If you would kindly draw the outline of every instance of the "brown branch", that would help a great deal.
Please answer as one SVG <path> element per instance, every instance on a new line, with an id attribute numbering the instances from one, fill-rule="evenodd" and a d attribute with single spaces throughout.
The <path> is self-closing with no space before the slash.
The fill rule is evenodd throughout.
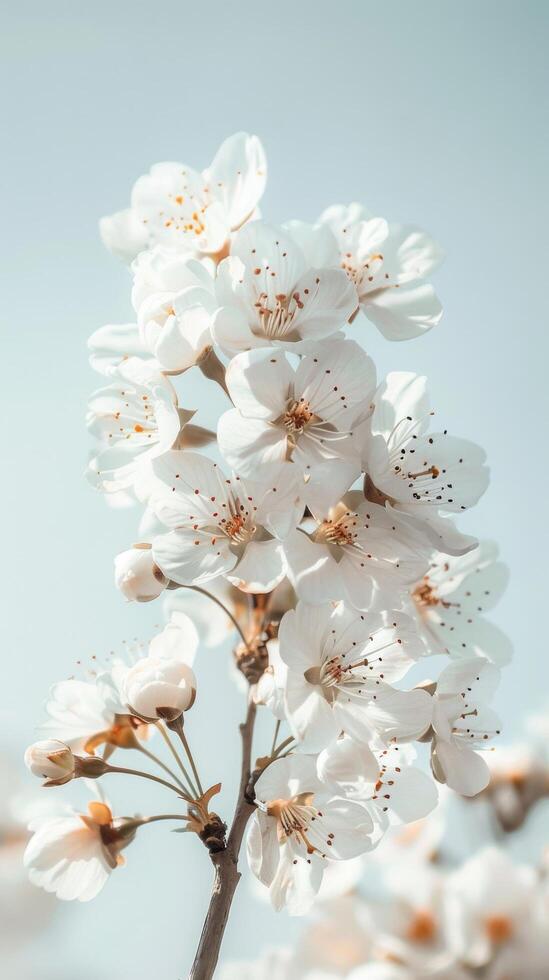
<path id="1" fill-rule="evenodd" d="M 254 809 L 254 804 L 249 802 L 246 794 L 251 775 L 251 750 L 256 711 L 256 705 L 250 701 L 245 722 L 240 725 L 242 744 L 242 760 L 240 784 L 236 806 L 226 848 L 220 852 L 210 855 L 215 868 L 215 874 L 211 897 L 197 951 L 189 976 L 189 980 L 211 980 L 215 970 L 223 937 L 235 891 L 241 876 L 238 870 L 238 859 L 246 825 Z"/>

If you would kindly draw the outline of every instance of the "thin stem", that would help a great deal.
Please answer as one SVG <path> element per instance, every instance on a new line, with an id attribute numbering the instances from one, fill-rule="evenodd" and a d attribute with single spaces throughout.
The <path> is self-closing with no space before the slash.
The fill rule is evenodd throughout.
<path id="1" fill-rule="evenodd" d="M 156 764 L 173 779 L 175 783 L 177 783 L 184 792 L 187 789 L 174 771 L 165 764 L 162 760 L 149 750 L 140 745 L 136 749 Z"/>
<path id="2" fill-rule="evenodd" d="M 272 760 L 275 760 L 285 748 L 287 748 L 294 740 L 294 736 L 290 736 L 282 742 L 276 749 L 275 751 L 271 753 Z"/>
<path id="3" fill-rule="evenodd" d="M 193 801 L 180 787 L 162 778 L 146 772 L 129 768 L 116 766 L 109 766 L 105 774 L 112 773 L 119 773 L 128 774 L 151 780 L 164 786 L 175 792 L 186 800 L 186 802 L 192 803 Z"/>
<path id="4" fill-rule="evenodd" d="M 159 815 L 152 815 L 142 819 L 142 823 L 150 823 L 163 820 L 167 820 L 171 819 L 188 821 L 186 816 L 179 814 L 161 814 Z"/>
<path id="5" fill-rule="evenodd" d="M 169 820 L 188 821 L 188 817 L 180 814 L 159 814 L 127 821 L 124 825 L 125 829 L 134 826 L 137 828 L 145 825 L 151 823 L 164 820 Z"/>
<path id="6" fill-rule="evenodd" d="M 200 795 L 202 797 L 204 793 L 195 762 L 187 739 L 185 735 L 182 720 L 180 724 L 175 729 L 180 738 L 190 763 L 192 770 Z"/>
<path id="7" fill-rule="evenodd" d="M 281 724 L 280 720 L 277 720 L 276 723 L 270 753 L 271 758 L 274 753 L 277 740 Z"/>
<path id="8" fill-rule="evenodd" d="M 232 623 L 238 632 L 243 642 L 247 649 L 250 649 L 249 644 L 238 621 L 220 599 L 201 587 L 194 585 L 181 586 L 199 593 L 210 599 L 220 607 Z"/>
<path id="9" fill-rule="evenodd" d="M 257 706 L 251 701 L 248 706 L 246 721 L 240 726 L 242 745 L 242 757 L 240 787 L 235 811 L 226 849 L 210 856 L 215 867 L 215 875 L 210 903 L 195 958 L 189 976 L 189 980 L 211 980 L 214 974 L 224 933 L 235 891 L 241 876 L 238 870 L 238 858 L 246 825 L 254 809 L 254 804 L 247 799 L 246 792 L 250 778 L 252 740 Z"/>
<path id="10" fill-rule="evenodd" d="M 188 784 L 185 791 L 189 792 L 195 800 L 199 794 L 197 790 L 194 786 L 191 778 L 185 767 L 170 738 L 168 733 L 161 723 L 157 723 L 158 730 L 159 730 L 170 751 L 177 763 Z"/>

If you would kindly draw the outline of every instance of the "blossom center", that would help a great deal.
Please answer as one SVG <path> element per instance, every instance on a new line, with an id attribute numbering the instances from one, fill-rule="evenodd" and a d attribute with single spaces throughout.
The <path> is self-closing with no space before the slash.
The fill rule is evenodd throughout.
<path id="1" fill-rule="evenodd" d="M 288 840 L 304 845 L 308 854 L 317 853 L 322 856 L 326 856 L 321 849 L 311 840 L 312 823 L 323 814 L 312 805 L 313 793 L 303 792 L 289 799 L 275 799 L 266 804 L 266 813 L 277 821 L 277 830 L 279 841 L 282 843 Z M 329 834 L 325 843 L 330 845 L 335 835 Z"/>
<path id="2" fill-rule="evenodd" d="M 421 909 L 416 911 L 406 931 L 406 938 L 412 942 L 423 943 L 428 943 L 433 939 L 436 933 L 437 927 L 435 918 L 429 910 Z"/>
<path id="3" fill-rule="evenodd" d="M 308 424 L 315 418 L 315 414 L 311 410 L 308 402 L 302 399 L 298 401 L 291 402 L 282 418 L 283 425 L 287 428 L 290 433 L 301 433 Z"/>
<path id="4" fill-rule="evenodd" d="M 508 916 L 502 915 L 494 915 L 486 918 L 484 922 L 484 927 L 487 935 L 491 942 L 495 944 L 501 944 L 506 942 L 511 939 L 514 931 L 513 921 Z"/>
<path id="5" fill-rule="evenodd" d="M 329 545 L 344 546 L 354 545 L 357 537 L 357 532 L 353 529 L 356 525 L 356 514 L 346 511 L 342 516 L 336 519 L 328 518 L 320 523 L 315 534 L 315 541 Z"/>
<path id="6" fill-rule="evenodd" d="M 413 590 L 412 596 L 414 601 L 418 607 L 429 607 L 439 605 L 442 601 L 437 594 L 435 589 L 429 582 L 427 578 L 424 578 L 422 582 Z"/>
<path id="7" fill-rule="evenodd" d="M 108 433 L 108 439 L 127 440 L 140 436 L 147 439 L 151 439 L 153 434 L 157 432 L 157 423 L 153 407 L 148 394 L 138 396 L 126 391 L 120 391 L 120 397 L 123 401 L 122 408 L 109 416 L 114 422 L 113 430 Z"/>
<path id="8" fill-rule="evenodd" d="M 438 594 L 435 587 L 430 583 L 426 575 L 423 580 L 415 587 L 412 593 L 413 600 L 417 608 L 420 613 L 432 607 L 441 606 L 445 609 L 447 609 L 454 605 L 460 605 L 448 601 L 441 598 Z"/>
<path id="9" fill-rule="evenodd" d="M 249 510 L 237 500 L 234 500 L 230 506 L 230 511 L 228 516 L 220 519 L 219 524 L 220 529 L 229 537 L 232 543 L 236 545 L 247 544 L 256 531 L 256 527 L 251 523 Z"/>
<path id="10" fill-rule="evenodd" d="M 384 258 L 382 254 L 376 253 L 369 256 L 366 261 L 360 263 L 355 261 L 352 253 L 348 252 L 344 254 L 341 266 L 346 273 L 348 277 L 355 285 L 359 290 L 363 285 L 368 289 L 377 288 L 373 284 L 376 276 L 380 270 L 383 263 Z M 387 273 L 385 278 L 390 279 Z"/>
<path id="11" fill-rule="evenodd" d="M 270 339 L 278 339 L 287 338 L 292 333 L 294 319 L 299 310 L 303 309 L 304 304 L 298 292 L 293 293 L 290 297 L 285 294 L 277 294 L 272 302 L 266 292 L 261 292 L 255 304 L 259 320 L 259 334 Z M 262 270 L 257 270 L 258 275 Z"/>
<path id="12" fill-rule="evenodd" d="M 203 194 L 189 191 L 186 181 L 181 191 L 176 194 L 168 194 L 170 213 L 160 212 L 159 217 L 164 219 L 163 223 L 165 228 L 199 237 L 205 230 L 205 215 L 210 203 L 208 187 L 203 188 Z M 183 171 L 182 175 L 185 180 L 187 175 Z"/>

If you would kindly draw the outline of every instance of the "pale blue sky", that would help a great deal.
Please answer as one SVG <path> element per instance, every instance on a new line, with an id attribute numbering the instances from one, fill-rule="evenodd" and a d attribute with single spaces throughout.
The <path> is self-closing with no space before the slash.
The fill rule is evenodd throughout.
<path id="1" fill-rule="evenodd" d="M 362 338 L 382 371 L 397 367 L 428 374 L 438 414 L 452 430 L 487 447 L 494 483 L 465 525 L 478 534 L 497 538 L 512 569 L 512 587 L 496 618 L 516 642 L 516 662 L 505 672 L 498 704 L 508 734 L 518 733 L 526 712 L 543 704 L 549 680 L 543 610 L 546 604 L 547 386 L 547 83 L 548 5 L 538 2 L 423 0 L 419 3 L 315 0 L 200 4 L 166 0 L 148 5 L 123 0 L 91 3 L 19 1 L 3 13 L 1 83 L 3 120 L 2 245 L 4 344 L 4 579 L 2 729 L 13 752 L 19 753 L 32 736 L 49 683 L 73 673 L 75 661 L 119 647 L 123 638 L 148 637 L 160 616 L 159 606 L 127 606 L 115 592 L 111 580 L 111 556 L 135 538 L 134 514 L 110 512 L 82 478 L 88 447 L 83 418 L 94 378 L 87 365 L 85 339 L 101 323 L 130 319 L 127 271 L 103 250 L 97 234 L 97 218 L 127 204 L 131 182 L 157 160 L 176 159 L 204 167 L 225 135 L 242 128 L 259 134 L 269 158 L 269 184 L 262 207 L 268 219 L 314 218 L 328 203 L 357 199 L 388 219 L 418 223 L 442 241 L 448 259 L 435 280 L 446 311 L 441 327 L 413 343 L 391 346 L 372 330 Z M 209 892 L 210 872 L 205 855 L 189 840 L 149 827 L 128 854 L 128 864 L 92 906 L 71 907 L 30 955 L 54 972 L 60 962 L 75 980 L 79 951 L 84 949 L 95 980 L 185 977 Z M 225 652 L 202 657 L 198 675 L 212 702 L 197 709 L 192 734 L 212 781 L 236 765 L 239 697 L 229 679 Z M 224 956 L 246 955 L 295 931 L 295 923 L 255 902 L 244 882 L 227 935 Z M 135 788 L 113 787 L 114 802 L 141 804 Z M 202 417 L 212 422 L 214 405 Z"/>

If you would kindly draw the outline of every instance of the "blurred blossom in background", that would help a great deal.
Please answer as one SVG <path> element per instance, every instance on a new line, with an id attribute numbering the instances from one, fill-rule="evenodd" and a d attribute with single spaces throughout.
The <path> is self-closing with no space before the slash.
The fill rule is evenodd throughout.
<path id="1" fill-rule="evenodd" d="M 84 423 L 86 399 L 92 384 L 85 338 L 103 323 L 129 320 L 128 269 L 116 265 L 99 240 L 98 219 L 122 206 L 132 182 L 156 160 L 181 159 L 200 167 L 229 132 L 257 132 L 267 150 L 271 180 L 261 208 L 266 219 L 282 222 L 293 213 L 311 221 L 332 201 L 361 200 L 371 211 L 426 227 L 448 252 L 435 282 L 445 310 L 441 325 L 410 345 L 389 345 L 372 330 L 368 345 L 381 373 L 397 369 L 427 374 L 439 416 L 488 449 L 492 486 L 462 527 L 484 538 L 496 538 L 511 573 L 511 584 L 493 618 L 513 639 L 516 659 L 504 673 L 495 708 L 505 721 L 504 742 L 522 739 L 530 713 L 535 758 L 549 738 L 543 697 L 549 680 L 543 624 L 545 560 L 547 302 L 545 294 L 548 148 L 546 119 L 548 7 L 538 0 L 407 4 L 281 0 L 272 10 L 247 2 L 201 7 L 163 0 L 150 9 L 129 2 L 45 5 L 23 0 L 4 9 L 2 34 L 3 170 L 3 272 L 4 356 L 3 403 L 11 418 L 3 433 L 4 574 L 2 744 L 0 800 L 0 951 L 9 980 L 109 980 L 115 974 L 142 980 L 161 968 L 165 977 L 179 977 L 183 950 L 191 948 L 200 929 L 211 883 L 208 857 L 179 837 L 179 864 L 173 838 L 152 826 L 132 851 L 131 861 L 93 906 L 64 905 L 28 885 L 20 862 L 33 790 L 21 760 L 51 678 L 77 676 L 127 643 L 149 641 L 160 621 L 159 607 L 125 605 L 112 582 L 112 557 L 136 537 L 132 509 L 105 518 L 104 503 L 83 478 L 89 446 Z M 203 650 L 196 660 L 197 681 L 212 692 L 210 716 L 197 715 L 195 732 L 202 767 L 228 771 L 237 751 L 241 696 L 233 682 L 228 650 Z M 247 875 L 227 931 L 222 963 L 257 958 L 265 945 L 290 946 L 304 926 L 256 901 Z M 449 837 L 453 863 L 476 854 L 486 843 L 478 802 L 465 807 Z M 507 845 L 517 859 L 539 866 L 547 814 L 542 801 Z M 154 805 L 155 793 L 126 787 L 124 807 Z M 221 393 L 199 421 L 211 427 L 224 406 Z M 360 866 L 361 881 L 379 880 L 378 859 Z M 203 390 L 193 374 L 185 402 L 198 405 Z M 518 818 L 521 805 L 507 787 L 505 807 Z M 67 796 L 80 805 L 86 790 L 70 785 Z M 226 784 L 220 805 L 227 810 L 236 786 Z"/>

